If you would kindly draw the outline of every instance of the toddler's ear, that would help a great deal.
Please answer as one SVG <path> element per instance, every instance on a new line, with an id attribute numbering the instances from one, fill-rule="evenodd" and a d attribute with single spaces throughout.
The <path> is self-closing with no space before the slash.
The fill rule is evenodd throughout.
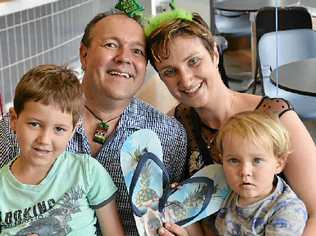
<path id="1" fill-rule="evenodd" d="M 10 118 L 10 126 L 11 128 L 15 133 L 16 129 L 17 113 L 15 111 L 13 107 L 12 106 L 9 110 Z"/>
<path id="2" fill-rule="evenodd" d="M 288 154 L 284 154 L 284 155 L 278 157 L 277 163 L 276 174 L 278 174 L 282 172 L 287 162 Z"/>

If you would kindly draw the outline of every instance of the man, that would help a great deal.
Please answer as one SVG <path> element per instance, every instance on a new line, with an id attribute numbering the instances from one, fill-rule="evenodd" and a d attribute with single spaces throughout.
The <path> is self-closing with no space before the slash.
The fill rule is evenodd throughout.
<path id="1" fill-rule="evenodd" d="M 184 178 L 186 162 L 186 136 L 183 127 L 174 119 L 166 116 L 147 104 L 134 97 L 136 93 L 143 84 L 147 62 L 144 31 L 138 22 L 119 11 L 114 10 L 98 15 L 87 25 L 80 48 L 80 58 L 84 75 L 82 84 L 86 100 L 84 112 L 82 118 L 82 122 L 76 130 L 67 150 L 80 153 L 86 153 L 92 155 L 105 167 L 112 177 L 114 182 L 118 188 L 117 203 L 119 212 L 127 235 L 138 235 L 130 206 L 130 202 L 120 166 L 120 149 L 127 137 L 139 129 L 148 128 L 157 133 L 162 143 L 164 163 L 170 174 L 171 182 L 179 182 Z M 0 123 L 0 168 L 10 160 L 1 157 L 8 156 L 13 158 L 19 151 L 14 134 L 9 127 L 8 114 Z"/>

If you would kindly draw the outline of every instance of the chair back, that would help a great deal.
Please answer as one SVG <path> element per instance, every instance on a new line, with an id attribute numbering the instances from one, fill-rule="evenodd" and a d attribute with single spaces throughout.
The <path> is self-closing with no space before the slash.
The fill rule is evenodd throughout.
<path id="1" fill-rule="evenodd" d="M 276 43 L 278 43 L 278 66 L 292 62 L 305 59 L 310 58 L 316 57 L 316 32 L 311 29 L 297 29 L 293 30 L 278 31 L 276 37 L 276 32 L 272 32 L 264 34 L 259 41 L 258 46 L 258 50 L 259 62 L 261 69 L 262 77 L 270 76 L 270 72 L 276 68 Z M 278 42 L 275 41 L 278 40 Z"/>
<path id="2" fill-rule="evenodd" d="M 305 120 L 309 119 L 316 120 L 316 106 L 314 105 L 316 101 L 316 97 L 307 95 L 303 95 L 288 91 L 278 87 L 272 83 L 269 76 L 270 76 L 272 70 L 276 69 L 276 39 L 278 40 L 278 66 L 280 66 L 292 62 L 316 57 L 316 32 L 310 29 L 297 29 L 293 30 L 279 31 L 277 37 L 276 36 L 276 32 L 271 32 L 263 35 L 259 41 L 258 46 L 259 65 L 261 66 L 261 81 L 263 94 L 270 97 L 275 97 L 275 96 L 283 98 L 289 101 L 294 106 L 295 110 L 301 118 Z"/>
<path id="3" fill-rule="evenodd" d="M 298 6 L 291 7 L 277 7 L 278 15 L 278 30 L 280 31 L 284 30 L 297 29 L 312 29 L 312 19 L 310 14 L 305 7 Z M 276 31 L 275 14 L 276 12 L 275 7 L 266 7 L 259 9 L 255 20 L 256 28 L 256 38 L 258 42 L 263 35 L 270 32 Z"/>

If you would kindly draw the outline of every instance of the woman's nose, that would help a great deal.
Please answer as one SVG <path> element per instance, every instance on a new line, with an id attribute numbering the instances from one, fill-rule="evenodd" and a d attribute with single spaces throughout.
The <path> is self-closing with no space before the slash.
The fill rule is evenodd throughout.
<path id="1" fill-rule="evenodd" d="M 191 70 L 184 70 L 183 68 L 179 74 L 179 82 L 180 88 L 185 89 L 190 89 L 192 87 L 193 83 L 193 74 Z"/>

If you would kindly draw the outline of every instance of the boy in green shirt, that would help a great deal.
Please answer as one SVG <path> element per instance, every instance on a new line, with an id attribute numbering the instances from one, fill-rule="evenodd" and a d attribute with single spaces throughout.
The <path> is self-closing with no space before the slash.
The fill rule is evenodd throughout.
<path id="1" fill-rule="evenodd" d="M 7 165 L 0 170 L 0 230 L 1 235 L 28 235 L 32 234 L 43 235 L 96 235 L 96 217 L 103 235 L 123 235 L 123 229 L 117 211 L 114 196 L 117 189 L 108 173 L 99 162 L 85 154 L 76 154 L 65 151 L 67 145 L 72 136 L 75 127 L 79 120 L 84 102 L 80 82 L 72 71 L 64 67 L 53 65 L 41 65 L 31 70 L 24 75 L 16 87 L 14 102 L 14 108 L 10 109 L 11 126 L 16 134 L 21 153 Z"/>

